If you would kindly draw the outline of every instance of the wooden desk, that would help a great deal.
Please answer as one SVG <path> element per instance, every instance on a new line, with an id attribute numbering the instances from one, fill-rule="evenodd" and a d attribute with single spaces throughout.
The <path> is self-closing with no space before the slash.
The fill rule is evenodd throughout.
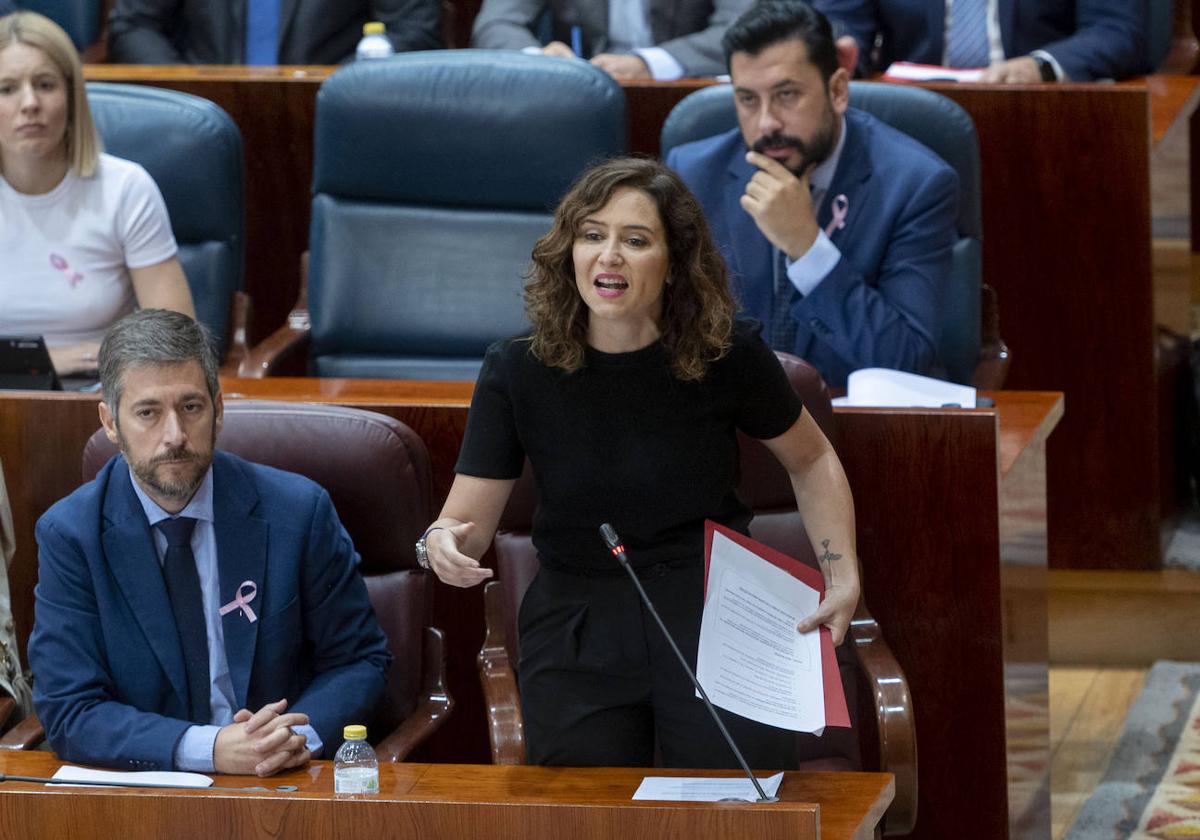
<path id="1" fill-rule="evenodd" d="M 1032 693 L 1045 684 L 1046 602 L 1037 577 L 1046 574 L 1046 442 L 1063 411 L 1061 394 L 996 393 L 997 408 L 971 411 L 838 409 L 836 413 L 843 460 L 856 499 L 859 547 L 868 601 L 909 680 L 915 708 L 920 757 L 917 837 L 1016 838 L 1045 798 L 1009 788 L 1006 767 L 1015 746 L 1026 752 L 1048 742 L 1048 734 L 1021 735 L 1021 744 L 1009 743 L 1007 710 L 1014 707 L 1005 674 L 1033 665 Z M 18 550 L 10 575 L 18 635 L 23 649 L 31 627 L 36 564 L 33 527 L 36 516 L 79 484 L 82 445 L 98 426 L 94 395 L 0 392 L 0 455 L 12 500 Z M 325 402 L 369 408 L 396 417 L 414 428 L 430 447 L 437 505 L 448 488 L 465 421 L 471 383 L 282 379 L 225 381 L 225 395 Z M 444 761 L 487 761 L 483 706 L 473 661 L 483 637 L 481 590 L 439 587 L 436 597 L 436 621 L 447 633 L 449 688 L 460 705 L 427 749 L 425 758 Z M 1019 599 L 1028 607 L 1016 612 L 1005 605 Z"/>
<path id="2" fill-rule="evenodd" d="M 7 837 L 146 838 L 193 835 L 202 825 L 204 836 L 226 838 L 301 838 L 388 837 L 439 840 L 573 837 L 579 840 L 606 840 L 615 836 L 677 838 L 681 840 L 750 836 L 778 840 L 869 840 L 894 793 L 891 775 L 874 773 L 788 773 L 782 782 L 779 802 L 766 804 L 635 802 L 630 799 L 644 775 L 700 775 L 694 773 L 616 768 L 553 768 L 474 765 L 388 764 L 380 766 L 380 794 L 367 801 L 334 798 L 331 762 L 318 760 L 305 768 L 266 779 L 217 775 L 216 784 L 225 787 L 296 785 L 300 790 L 291 793 L 217 790 L 139 790 L 58 787 L 22 782 L 0 783 L 0 833 Z M 48 777 L 63 763 L 50 753 L 0 754 L 0 773 Z"/>

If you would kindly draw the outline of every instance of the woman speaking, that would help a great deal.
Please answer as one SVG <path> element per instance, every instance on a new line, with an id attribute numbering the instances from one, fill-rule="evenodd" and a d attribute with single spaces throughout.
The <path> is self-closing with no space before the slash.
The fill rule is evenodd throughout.
<path id="1" fill-rule="evenodd" d="M 19 12 L 0 18 L 0 334 L 44 335 L 57 373 L 65 375 L 95 371 L 98 347 L 109 325 L 138 307 L 171 309 L 195 316 L 189 286 L 176 256 L 177 248 L 163 200 L 156 185 L 140 165 L 101 153 L 100 142 L 89 111 L 79 58 L 68 36 L 51 20 L 33 12 Z"/>
<path id="2" fill-rule="evenodd" d="M 711 239 L 701 208 L 677 176 L 657 161 L 618 158 L 589 169 L 560 202 L 551 231 L 536 244 L 525 299 L 533 334 L 490 347 L 477 383 L 453 485 L 443 510 L 422 539 L 428 563 L 442 581 L 459 586 L 475 586 L 493 573 L 479 565 L 527 456 L 540 494 L 532 535 L 541 566 L 521 605 L 519 680 L 528 760 L 536 764 L 650 766 L 657 743 L 665 767 L 736 767 L 735 760 L 632 586 L 599 538 L 598 525 L 609 521 L 621 535 L 640 580 L 694 667 L 703 602 L 705 518 L 746 533 L 752 514 L 735 494 L 739 464 L 737 430 L 762 440 L 788 471 L 813 546 L 829 541 L 821 564 L 827 585 L 826 599 L 799 629 L 828 625 L 837 645 L 844 636 L 859 595 L 852 502 L 846 479 L 832 447 L 802 406 L 774 355 L 759 337 L 757 325 L 735 320 L 724 264 Z M 795 734 L 720 712 L 751 766 L 785 769 L 795 764 Z"/>

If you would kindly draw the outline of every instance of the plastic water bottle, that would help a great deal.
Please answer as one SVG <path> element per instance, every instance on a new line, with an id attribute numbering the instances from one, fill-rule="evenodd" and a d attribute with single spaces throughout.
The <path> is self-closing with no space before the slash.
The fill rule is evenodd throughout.
<path id="1" fill-rule="evenodd" d="M 364 24 L 363 29 L 363 36 L 357 45 L 356 54 L 357 60 L 384 58 L 393 55 L 395 51 L 390 41 L 387 37 L 385 25 L 381 22 L 372 21 Z"/>
<path id="2" fill-rule="evenodd" d="M 339 748 L 334 759 L 334 777 L 335 795 L 345 797 L 379 794 L 378 761 L 373 749 L 366 740 L 367 732 L 366 727 L 361 725 L 346 725 L 343 731 L 344 742 Z"/>

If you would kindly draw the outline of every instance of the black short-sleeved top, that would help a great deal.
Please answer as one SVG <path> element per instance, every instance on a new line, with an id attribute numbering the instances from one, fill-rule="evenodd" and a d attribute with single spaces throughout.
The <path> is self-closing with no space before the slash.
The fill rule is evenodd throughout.
<path id="1" fill-rule="evenodd" d="M 703 556 L 703 522 L 707 517 L 744 533 L 752 514 L 734 493 L 740 475 L 736 429 L 763 440 L 783 434 L 798 419 L 803 407 L 774 355 L 761 339 L 757 322 L 735 321 L 730 353 L 711 365 L 703 381 L 686 383 L 673 376 L 661 342 L 631 353 L 607 354 L 588 348 L 583 369 L 570 374 L 534 359 L 527 337 L 498 342 L 489 348 L 476 386 L 456 472 L 481 478 L 512 479 L 520 476 L 527 455 L 540 493 L 531 536 L 542 562 L 556 568 L 601 570 L 619 569 L 598 535 L 599 524 L 609 521 L 623 539 L 632 565 L 641 566 Z"/>

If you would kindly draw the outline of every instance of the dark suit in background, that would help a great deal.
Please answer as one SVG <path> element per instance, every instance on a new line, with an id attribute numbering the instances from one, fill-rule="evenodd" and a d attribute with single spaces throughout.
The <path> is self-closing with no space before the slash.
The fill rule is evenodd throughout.
<path id="1" fill-rule="evenodd" d="M 18 10 L 17 6 L 10 0 L 0 0 L 0 17 L 14 12 Z"/>
<path id="2" fill-rule="evenodd" d="M 865 113 L 851 108 L 845 113 L 846 139 L 835 173 L 817 211 L 817 223 L 823 230 L 830 224 L 832 199 L 844 195 L 848 203 L 844 226 L 829 235 L 841 254 L 840 260 L 811 293 L 796 300 L 790 311 L 797 327 L 794 344 L 772 346 L 810 361 L 831 386 L 843 386 L 849 373 L 861 367 L 881 366 L 921 373 L 938 373 L 935 354 L 938 305 L 950 273 L 959 195 L 958 180 L 952 168 L 921 144 Z M 774 293 L 775 249 L 739 202 L 756 168 L 745 160 L 746 146 L 739 129 L 677 147 L 666 158 L 699 199 L 730 272 L 731 283 L 743 313 L 770 325 Z"/>
<path id="3" fill-rule="evenodd" d="M 1087 81 L 1104 78 L 1124 78 L 1143 72 L 1145 59 L 1145 11 L 1142 4 L 1131 0 L 998 0 L 999 24 L 1006 58 L 1020 57 L 1041 49 L 1053 56 L 1071 81 Z M 882 70 L 899 60 L 938 65 L 944 62 L 945 0 L 812 0 L 812 6 L 834 21 L 839 21 L 859 43 L 861 71 Z M 867 62 L 877 33 L 883 34 L 879 67 L 873 68 Z"/>
<path id="4" fill-rule="evenodd" d="M 541 45 L 531 29 L 541 15 L 548 8 L 553 16 L 553 39 L 571 45 L 571 28 L 578 25 L 582 29 L 584 57 L 589 58 L 609 50 L 607 33 L 609 16 L 608 3 L 604 0 L 485 0 L 473 24 L 471 47 L 492 49 L 518 49 Z M 649 16 L 651 33 L 656 46 L 664 49 L 683 67 L 685 77 L 725 74 L 726 68 L 720 41 L 726 28 L 751 4 L 751 0 L 649 0 Z"/>
<path id="5" fill-rule="evenodd" d="M 239 64 L 245 61 L 246 0 L 117 0 L 109 19 L 108 49 L 111 62 L 139 64 Z M 281 0 L 278 63 L 330 65 L 352 58 L 365 21 L 377 20 L 385 23 L 389 37 L 397 51 L 440 48 L 440 5 L 438 0 Z"/>
<path id="6" fill-rule="evenodd" d="M 52 748 L 63 760 L 141 770 L 172 768 L 175 748 L 188 726 L 188 684 L 176 626 L 148 519 L 135 493 L 124 457 L 114 457 L 93 480 L 53 506 L 38 522 L 39 569 L 35 624 L 29 645 L 30 664 L 36 676 L 34 703 Z M 326 492 L 304 477 L 264 467 L 217 450 L 213 462 L 213 521 L 222 604 L 234 600 L 243 581 L 255 582 L 254 623 L 236 609 L 220 618 L 236 707 L 254 710 L 285 697 L 290 711 L 307 713 L 330 759 L 346 723 L 363 723 L 383 693 L 390 656 L 357 568 L 357 556 Z"/>

